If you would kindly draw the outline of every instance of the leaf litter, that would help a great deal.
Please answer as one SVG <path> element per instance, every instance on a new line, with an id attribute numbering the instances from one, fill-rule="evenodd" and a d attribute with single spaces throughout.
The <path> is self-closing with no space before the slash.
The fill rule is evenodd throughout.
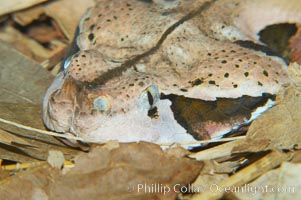
<path id="1" fill-rule="evenodd" d="M 95 146 L 88 154 L 84 153 L 80 153 L 75 159 L 75 167 L 64 172 L 53 168 L 48 165 L 44 165 L 34 169 L 18 174 L 12 179 L 1 186 L 0 191 L 1 196 L 5 198 L 9 197 L 13 199 L 20 197 L 27 199 L 41 197 L 52 199 L 118 199 L 174 199 L 177 194 L 173 189 L 174 185 L 179 184 L 178 187 L 184 186 L 193 180 L 203 166 L 202 162 L 179 156 L 165 154 L 158 145 L 142 142 L 138 143 L 124 144 L 114 148 Z M 21 187 L 24 183 L 26 185 L 22 190 L 16 191 L 12 188 Z M 167 192 L 168 188 L 171 190 Z"/>

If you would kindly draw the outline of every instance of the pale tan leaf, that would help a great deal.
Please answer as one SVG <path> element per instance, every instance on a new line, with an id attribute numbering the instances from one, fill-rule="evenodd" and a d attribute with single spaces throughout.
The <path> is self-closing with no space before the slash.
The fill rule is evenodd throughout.
<path id="1" fill-rule="evenodd" d="M 1 0 L 0 13 L 0 15 L 3 15 L 9 13 L 26 8 L 33 6 L 37 4 L 39 4 L 48 0 L 12 0 Z"/>
<path id="2" fill-rule="evenodd" d="M 60 1 L 55 1 L 51 2 L 45 6 L 43 5 L 39 6 L 23 11 L 19 12 L 14 15 L 14 19 L 22 25 L 26 25 L 30 23 L 35 19 L 41 15 L 42 13 L 52 18 L 57 22 L 64 33 L 69 40 L 73 38 L 75 31 L 81 17 L 88 8 L 94 5 L 94 0 L 84 0 L 86 1 L 78 0 L 62 0 Z"/>
<path id="3" fill-rule="evenodd" d="M 251 181 L 265 173 L 270 170 L 280 165 L 282 161 L 286 161 L 288 159 L 288 155 L 278 152 L 274 151 L 276 152 L 271 152 L 257 161 L 246 167 L 235 174 L 224 180 L 220 182 L 215 184 L 214 187 L 209 188 L 205 192 L 193 195 L 194 196 L 190 199 L 193 200 L 201 200 L 199 199 L 214 200 L 219 199 L 225 194 L 223 193 L 228 193 L 241 186 Z M 227 190 L 224 188 L 228 188 Z"/>
<path id="4" fill-rule="evenodd" d="M 299 199 L 301 196 L 301 173 L 300 175 L 301 168 L 301 164 L 296 164 L 287 162 L 283 162 L 280 168 L 273 170 L 269 171 L 254 181 L 250 183 L 245 187 L 249 189 L 249 192 L 235 192 L 235 196 L 241 199 L 248 200 L 262 200 L 260 199 L 269 200 L 294 199 Z M 255 190 L 256 187 L 256 192 Z"/>
<path id="5" fill-rule="evenodd" d="M 57 150 L 63 152 L 66 159 L 70 159 L 80 151 L 68 147 L 58 140 L 52 136 L 47 135 L 38 133 L 34 131 L 22 129 L 7 123 L 0 122 L 0 128 L 8 131 L 13 133 L 17 136 L 21 137 L 33 146 L 39 148 L 29 148 L 26 146 L 18 146 L 18 151 L 10 149 L 0 149 L 1 158 L 13 160 L 22 162 L 27 161 L 24 157 L 13 156 L 15 155 L 12 153 L 19 154 L 23 154 L 23 155 L 42 160 L 46 160 L 48 156 L 48 150 Z M 15 122 L 35 128 L 45 130 L 42 120 L 42 110 L 41 105 L 22 104 L 4 103 L 0 103 L 0 118 Z"/>
<path id="6" fill-rule="evenodd" d="M 33 144 L 31 144 L 27 141 L 8 132 L 4 130 L 0 129 L 0 143 L 5 143 L 3 144 L 11 145 L 18 144 L 31 146 Z"/>
<path id="7" fill-rule="evenodd" d="M 11 45 L 17 50 L 23 54 L 27 56 L 27 57 L 39 62 L 46 59 L 46 58 L 50 57 L 50 55 L 48 51 L 40 44 L 36 41 L 24 35 L 16 29 L 10 26 L 4 26 L 1 30 L 0 35 L 0 39 L 10 44 Z"/>
<path id="8" fill-rule="evenodd" d="M 9 45 L 5 44 L 4 42 L 0 41 L 0 98 L 0 102 L 23 103 L 40 104 L 47 88 L 50 84 L 53 78 L 51 74 L 49 73 L 38 64 L 26 58 L 26 57 L 15 50 Z"/>
<path id="9" fill-rule="evenodd" d="M 60 169 L 63 167 L 65 159 L 64 158 L 64 154 L 60 151 L 55 150 L 51 150 L 47 153 L 49 153 L 47 160 L 47 161 L 51 166 L 55 168 Z"/>
<path id="10" fill-rule="evenodd" d="M 245 144 L 245 141 L 243 140 L 237 140 L 230 142 L 207 149 L 195 153 L 191 153 L 189 156 L 189 157 L 194 158 L 198 160 L 207 160 L 219 158 L 227 156 L 230 156 L 232 153 L 233 148 L 240 145 L 241 144 Z"/>

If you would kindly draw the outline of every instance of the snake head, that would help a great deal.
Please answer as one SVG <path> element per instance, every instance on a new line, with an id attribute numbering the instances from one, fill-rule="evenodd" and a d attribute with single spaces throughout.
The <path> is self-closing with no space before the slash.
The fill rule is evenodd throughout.
<path id="1" fill-rule="evenodd" d="M 152 83 L 151 75 L 138 73 L 134 70 L 130 70 L 124 73 L 124 79 L 114 78 L 101 85 L 91 85 L 93 81 L 88 81 L 91 77 L 86 76 L 87 80 L 83 77 L 76 74 L 76 72 L 80 66 L 74 63 L 79 63 L 78 59 L 82 54 L 80 53 L 67 63 L 69 66 L 65 67 L 65 71 L 59 73 L 48 90 L 45 96 L 43 106 L 43 116 L 45 124 L 49 129 L 64 133 L 68 133 L 100 143 L 116 139 L 122 142 L 140 141 L 141 140 L 164 143 L 169 142 L 173 134 L 184 135 L 173 138 L 178 141 L 195 141 L 191 135 L 187 134 L 185 129 L 175 120 L 171 107 L 171 102 L 167 99 L 161 99 L 160 88 Z M 86 55 L 86 58 L 93 55 Z"/>

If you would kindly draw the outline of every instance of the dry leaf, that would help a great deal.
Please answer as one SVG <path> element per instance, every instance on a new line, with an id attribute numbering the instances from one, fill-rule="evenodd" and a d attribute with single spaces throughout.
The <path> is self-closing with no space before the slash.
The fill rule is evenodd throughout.
<path id="1" fill-rule="evenodd" d="M 300 65 L 294 63 L 289 66 L 289 73 L 294 82 L 288 86 L 282 89 L 282 91 L 278 94 L 277 99 L 278 104 L 269 110 L 252 123 L 248 131 L 247 136 L 246 142 L 233 149 L 233 152 L 246 152 L 244 151 L 255 152 L 262 151 L 270 149 L 300 149 L 301 145 L 301 136 L 300 132 L 301 128 L 301 89 L 300 85 L 301 81 L 301 69 Z"/>
<path id="2" fill-rule="evenodd" d="M 237 140 L 230 142 L 226 143 L 210 148 L 194 153 L 190 153 L 189 157 L 194 158 L 198 160 L 208 160 L 215 159 L 223 157 L 230 156 L 232 153 L 233 148 L 240 145 L 241 144 L 245 144 L 245 141 L 243 140 Z"/>
<path id="3" fill-rule="evenodd" d="M 203 192 L 207 190 L 210 190 L 210 186 L 211 188 L 213 187 L 218 183 L 227 179 L 228 177 L 228 175 L 226 174 L 203 174 L 199 176 L 192 185 L 192 188 L 195 190 L 193 191 L 198 193 Z"/>
<path id="4" fill-rule="evenodd" d="M 64 158 L 64 154 L 60 151 L 54 150 L 50 150 L 49 153 L 49 157 L 48 155 L 47 161 L 51 166 L 55 168 L 60 169 L 63 167 L 65 159 Z"/>
<path id="5" fill-rule="evenodd" d="M 199 193 L 210 189 L 210 187 L 228 178 L 228 172 L 231 171 L 238 166 L 236 162 L 236 167 L 229 167 L 229 162 L 227 162 L 220 164 L 213 160 L 209 160 L 211 161 L 204 161 L 204 166 L 198 177 L 194 182 L 192 187 L 196 190 L 194 191 Z"/>
<path id="6" fill-rule="evenodd" d="M 195 190 L 196 193 L 207 191 L 205 190 L 210 190 L 210 187 L 213 187 L 220 182 L 225 180 L 228 179 L 229 175 L 227 174 L 233 173 L 240 166 L 240 162 L 229 162 L 231 161 L 219 163 L 214 160 L 207 160 L 209 161 L 204 161 L 204 166 L 198 177 L 194 182 L 192 186 Z"/>
<path id="7" fill-rule="evenodd" d="M 82 153 L 75 161 L 75 167 L 71 169 L 64 175 L 48 166 L 40 167 L 34 170 L 18 174 L 0 187 L 0 195 L 4 198 L 17 199 L 21 196 L 24 200 L 42 196 L 51 199 L 150 199 L 174 199 L 178 193 L 173 190 L 173 186 L 178 184 L 177 189 L 190 183 L 197 175 L 203 163 L 179 156 L 170 156 L 163 152 L 159 146 L 154 144 L 142 142 L 140 143 L 124 144 L 120 144 L 120 147 L 110 150 L 105 147 L 96 146 L 90 153 Z M 15 190 L 21 186 L 23 190 Z M 168 188 L 171 190 L 167 193 Z M 164 188 L 166 192 L 164 196 Z"/>
<path id="8" fill-rule="evenodd" d="M 269 153 L 260 159 L 248 166 L 244 168 L 228 178 L 220 182 L 216 183 L 211 187 L 208 188 L 205 192 L 196 194 L 190 200 L 200 200 L 198 199 L 214 200 L 222 198 L 224 194 L 228 194 L 232 192 L 235 193 L 235 189 L 240 188 L 245 184 L 246 184 L 263 174 L 276 167 L 280 165 L 284 161 L 288 160 L 289 155 L 275 151 Z"/>
<path id="9" fill-rule="evenodd" d="M 21 32 L 14 28 L 10 26 L 5 26 L 1 28 L 0 37 L 0 39 L 10 44 L 11 45 L 20 52 L 30 58 L 38 62 L 40 62 L 46 58 L 49 57 L 49 54 L 43 46 L 34 40 L 25 36 Z"/>
<path id="10" fill-rule="evenodd" d="M 32 146 L 32 144 L 31 144 L 27 141 L 8 132 L 4 130 L 0 129 L 0 143 L 3 143 L 7 145 L 21 144 L 22 145 Z"/>
<path id="11" fill-rule="evenodd" d="M 298 150 L 294 151 L 294 154 L 292 159 L 291 162 L 297 163 L 301 163 L 301 150 Z"/>
<path id="12" fill-rule="evenodd" d="M 11 172 L 7 171 L 0 169 L 0 180 L 2 180 L 8 178 L 9 178 L 10 174 L 10 173 Z"/>
<path id="13" fill-rule="evenodd" d="M 94 0 L 87 0 L 83 1 L 79 0 L 63 0 L 50 2 L 48 4 L 39 6 L 23 11 L 17 13 L 13 16 L 15 20 L 22 25 L 27 25 L 30 23 L 42 14 L 44 14 L 54 19 L 59 25 L 61 29 L 69 40 L 73 38 L 75 31 L 81 17 L 88 8 L 94 5 Z"/>
<path id="14" fill-rule="evenodd" d="M 25 103 L 40 104 L 47 88 L 50 84 L 53 78 L 50 73 L 45 70 L 41 68 L 41 66 L 32 61 L 29 60 L 10 46 L 0 41 L 0 98 L 0 102 L 21 103 Z"/>
<path id="15" fill-rule="evenodd" d="M 37 160 L 37 159 L 28 155 L 19 149 L 17 148 L 12 148 L 5 146 L 4 146 L 0 144 L 0 151 L 1 159 L 9 160 L 10 161 L 14 161 L 20 163 L 32 162 L 36 162 Z"/>
<path id="16" fill-rule="evenodd" d="M 0 15 L 3 15 L 9 13 L 26 8 L 30 7 L 37 4 L 47 1 L 48 0 L 12 0 L 14 1 L 8 0 L 1 0 L 0 13 Z"/>
<path id="17" fill-rule="evenodd" d="M 17 146 L 15 150 L 4 148 L 0 148 L 0 152 L 1 158 L 22 162 L 32 161 L 33 160 L 22 157 L 16 155 L 20 154 L 30 156 L 34 158 L 42 160 L 46 160 L 48 156 L 48 151 L 52 149 L 62 151 L 67 159 L 70 159 L 79 152 L 79 150 L 73 149 L 65 145 L 54 137 L 47 135 L 45 135 L 31 131 L 20 129 L 14 126 L 9 125 L 1 122 L 0 124 L 0 128 L 4 129 L 25 140 L 33 146 L 39 148 L 32 148 L 28 146 Z M 0 103 L 0 118 L 15 122 L 35 128 L 45 130 L 42 120 L 42 110 L 41 105 L 21 104 L 4 103 Z"/>
<path id="18" fill-rule="evenodd" d="M 260 199 L 269 200 L 294 199 L 299 199 L 301 196 L 301 173 L 300 175 L 301 168 L 301 164 L 296 164 L 287 162 L 283 162 L 280 168 L 270 171 L 266 173 L 251 183 L 247 184 L 246 187 L 249 190 L 242 192 L 236 192 L 235 194 L 238 198 L 246 200 L 262 200 Z"/>

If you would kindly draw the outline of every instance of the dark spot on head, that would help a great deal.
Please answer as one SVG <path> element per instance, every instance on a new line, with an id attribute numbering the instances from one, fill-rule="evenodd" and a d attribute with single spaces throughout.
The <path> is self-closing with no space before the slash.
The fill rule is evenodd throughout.
<path id="1" fill-rule="evenodd" d="M 226 78 L 230 77 L 229 76 L 229 73 L 225 73 L 224 76 Z"/>
<path id="2" fill-rule="evenodd" d="M 234 84 L 233 87 L 236 88 L 239 86 L 236 84 Z"/>
<path id="3" fill-rule="evenodd" d="M 93 33 L 90 33 L 88 36 L 89 41 L 92 42 L 93 41 L 95 36 L 94 35 Z"/>
<path id="4" fill-rule="evenodd" d="M 259 86 L 263 86 L 263 84 L 259 81 L 257 82 Z"/>
<path id="5" fill-rule="evenodd" d="M 215 81 L 213 80 L 211 80 L 207 83 L 215 85 Z"/>
<path id="6" fill-rule="evenodd" d="M 222 50 L 220 51 L 225 53 L 226 51 L 227 50 Z"/>
<path id="7" fill-rule="evenodd" d="M 92 26 L 91 24 L 89 28 L 92 32 L 95 27 L 95 24 L 92 24 Z"/>
<path id="8" fill-rule="evenodd" d="M 196 86 L 201 84 L 204 82 L 200 79 L 198 78 L 196 79 L 191 82 L 192 86 Z"/>
<path id="9" fill-rule="evenodd" d="M 236 51 L 234 50 L 229 51 L 232 53 L 236 53 Z"/>
<path id="10" fill-rule="evenodd" d="M 268 77 L 269 75 L 267 71 L 265 69 L 263 72 L 264 76 Z"/>
<path id="11" fill-rule="evenodd" d="M 208 76 L 211 77 L 212 75 L 212 73 L 209 73 Z"/>
<path id="12" fill-rule="evenodd" d="M 144 86 L 144 82 L 141 81 L 137 84 L 142 87 Z"/>
<path id="13" fill-rule="evenodd" d="M 173 84 L 174 88 L 175 87 L 179 86 L 177 84 Z"/>
<path id="14" fill-rule="evenodd" d="M 255 62 L 254 60 L 253 64 L 257 64 L 256 60 Z"/>
<path id="15" fill-rule="evenodd" d="M 220 58 L 218 57 L 213 58 L 216 60 L 217 60 Z"/>
<path id="16" fill-rule="evenodd" d="M 102 15 L 103 14 L 98 14 L 98 17 L 101 17 Z"/>
<path id="17" fill-rule="evenodd" d="M 213 54 L 209 53 L 206 55 L 210 56 Z"/>
<path id="18" fill-rule="evenodd" d="M 117 20 L 117 16 L 113 16 L 114 19 Z"/>
<path id="19" fill-rule="evenodd" d="M 110 22 L 111 22 L 111 19 L 108 19 L 105 21 Z"/>
<path id="20" fill-rule="evenodd" d="M 249 72 L 245 72 L 244 75 L 246 77 L 250 76 L 249 75 Z"/>
<path id="21" fill-rule="evenodd" d="M 184 88 L 181 88 L 180 91 L 185 92 L 189 91 L 188 90 Z"/>
<path id="22" fill-rule="evenodd" d="M 129 86 L 134 86 L 134 83 L 130 83 Z"/>
<path id="23" fill-rule="evenodd" d="M 228 62 L 226 60 L 222 60 L 221 62 L 222 64 L 226 64 Z"/>
<path id="24" fill-rule="evenodd" d="M 238 59 L 239 62 L 242 62 L 242 59 Z"/>
<path id="25" fill-rule="evenodd" d="M 237 68 L 241 67 L 237 64 L 235 64 L 235 67 Z"/>
<path id="26" fill-rule="evenodd" d="M 83 54 L 82 56 L 81 54 L 81 57 L 85 57 L 87 56 Z"/>

